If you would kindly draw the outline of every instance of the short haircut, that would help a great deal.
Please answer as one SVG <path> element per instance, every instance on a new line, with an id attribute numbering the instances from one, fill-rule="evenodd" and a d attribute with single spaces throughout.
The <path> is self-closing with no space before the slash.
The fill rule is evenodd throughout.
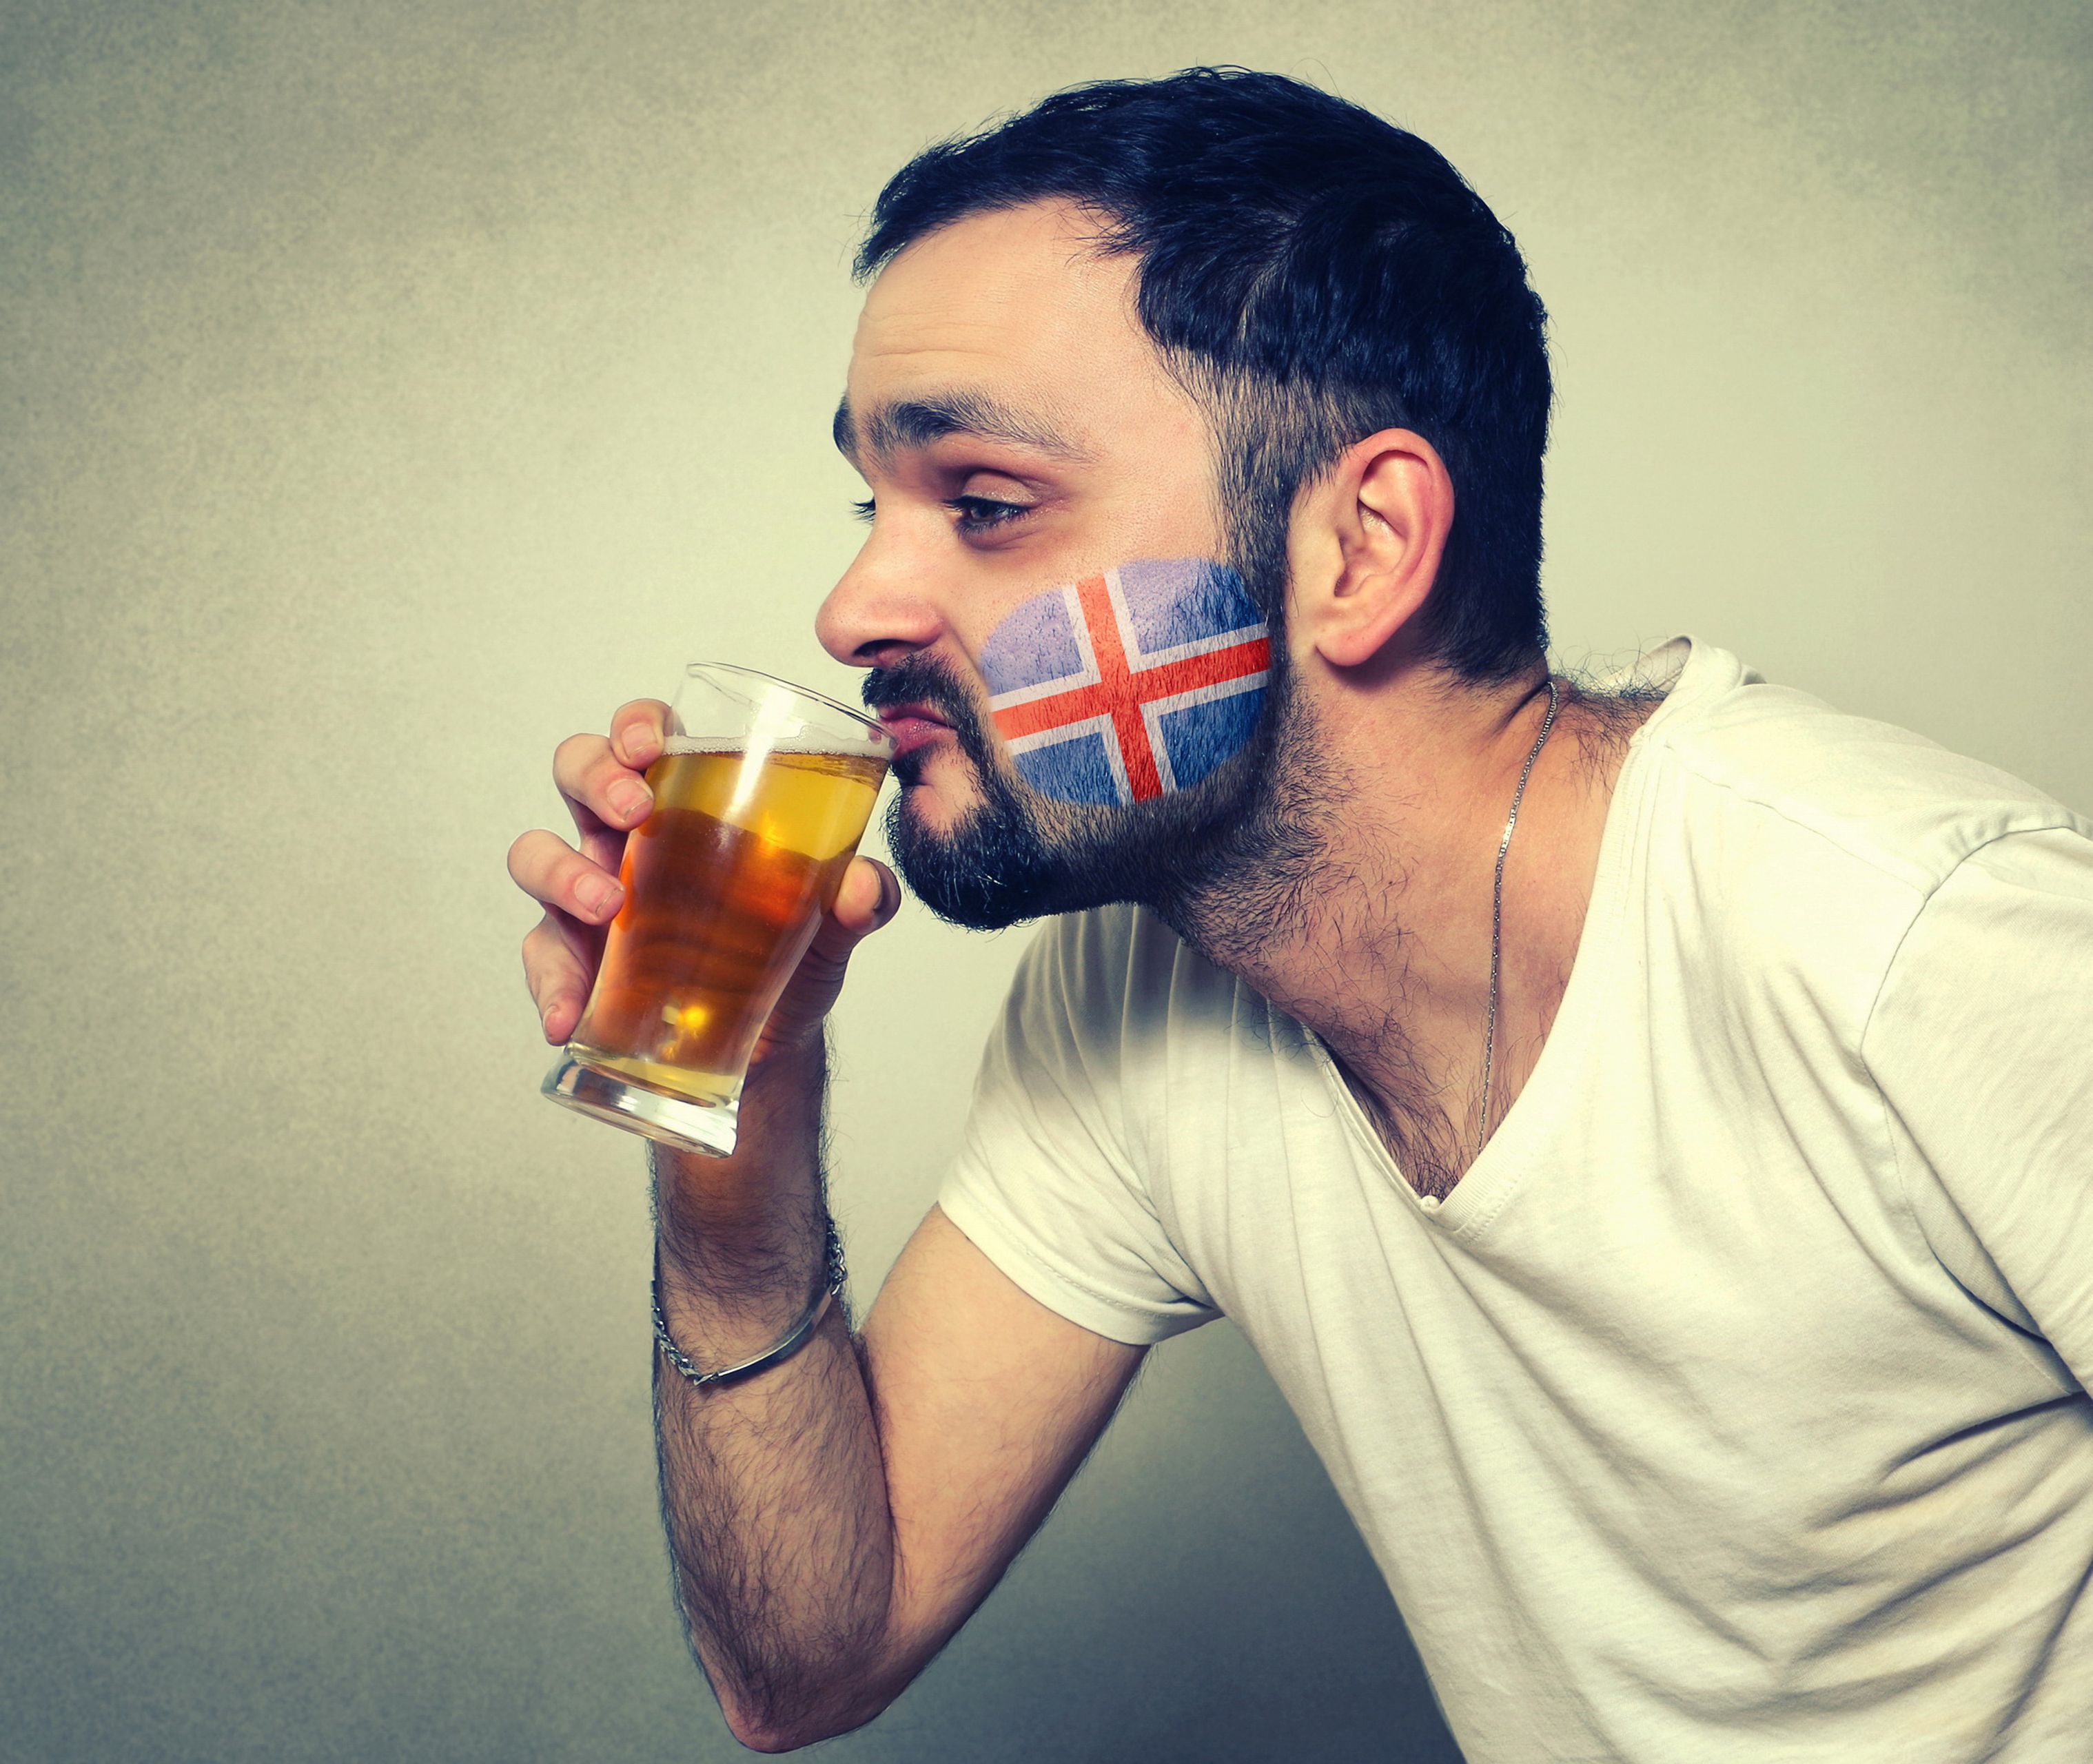
<path id="1" fill-rule="evenodd" d="M 1480 684 L 1506 679 L 1539 661 L 1547 643 L 1539 585 L 1542 470 L 1551 395 L 1543 311 L 1514 238 L 1436 149 L 1358 106 L 1289 78 L 1240 69 L 1198 67 L 1155 80 L 1096 82 L 1054 93 L 1020 116 L 929 148 L 901 169 L 880 193 L 856 269 L 866 280 L 912 241 L 966 216 L 1058 197 L 1097 214 L 1101 249 L 1138 257 L 1138 312 L 1164 362 L 1213 419 L 1224 514 L 1237 562 L 1275 619 L 1285 583 L 1285 537 L 1295 497 L 1354 442 L 1384 427 L 1408 428 L 1426 437 L 1444 459 L 1455 488 L 1455 517 L 1423 629 L 1429 653 L 1459 676 Z"/>

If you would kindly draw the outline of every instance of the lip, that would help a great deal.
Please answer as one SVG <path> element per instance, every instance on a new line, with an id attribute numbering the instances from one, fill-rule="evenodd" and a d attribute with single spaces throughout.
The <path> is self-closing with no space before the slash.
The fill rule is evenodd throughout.
<path id="1" fill-rule="evenodd" d="M 892 743 L 896 757 L 951 732 L 951 726 L 928 707 L 917 703 L 882 707 L 877 713 L 878 720 Z"/>

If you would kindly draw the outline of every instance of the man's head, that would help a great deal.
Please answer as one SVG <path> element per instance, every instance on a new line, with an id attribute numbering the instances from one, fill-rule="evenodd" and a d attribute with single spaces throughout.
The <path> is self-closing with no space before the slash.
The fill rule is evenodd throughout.
<path id="1" fill-rule="evenodd" d="M 1537 587 L 1540 472 L 1549 395 L 1540 313 L 1510 237 L 1433 149 L 1351 105 L 1278 76 L 1198 69 L 1164 80 L 1099 85 L 1059 94 L 992 131 L 928 150 L 882 193 L 858 267 L 872 284 L 837 438 L 873 485 L 879 518 L 864 552 L 822 613 L 831 652 L 875 668 L 868 691 L 882 704 L 921 704 L 961 730 L 904 759 L 901 775 L 938 786 L 909 791 L 895 829 L 913 881 L 1001 874 L 1008 885 L 963 904 L 970 921 L 1167 892 L 1170 867 L 1210 862 L 1268 800 L 1293 696 L 1278 642 L 1266 717 L 1243 750 L 1183 790 L 1116 809 L 1048 801 L 1017 778 L 978 713 L 982 646 L 1042 593 L 1136 561 L 1202 559 L 1234 568 L 1276 637 L 1287 605 L 1289 525 L 1301 496 L 1369 436 L 1401 431 L 1450 492 L 1409 642 L 1457 679 L 1487 684 L 1532 665 L 1545 643 Z"/>

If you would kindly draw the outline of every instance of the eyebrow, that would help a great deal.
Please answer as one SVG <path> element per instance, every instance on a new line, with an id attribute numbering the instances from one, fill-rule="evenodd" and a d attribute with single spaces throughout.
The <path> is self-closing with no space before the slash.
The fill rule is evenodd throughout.
<path id="1" fill-rule="evenodd" d="M 899 450 L 925 448 L 947 436 L 959 435 L 1027 448 L 1060 460 L 1086 460 L 1087 453 L 1051 429 L 983 394 L 956 390 L 874 406 L 864 420 L 862 443 L 876 458 L 885 461 Z M 860 443 L 857 417 L 846 397 L 837 407 L 831 430 L 836 447 L 855 464 Z"/>

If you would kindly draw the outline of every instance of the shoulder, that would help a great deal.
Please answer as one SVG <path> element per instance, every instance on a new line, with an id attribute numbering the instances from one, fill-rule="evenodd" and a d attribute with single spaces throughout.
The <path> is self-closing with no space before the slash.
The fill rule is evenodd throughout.
<path id="1" fill-rule="evenodd" d="M 1120 904 L 1057 917 L 1043 925 L 1020 963 L 1012 994 L 1012 1008 L 1035 1018 L 1041 1027 L 1063 1024 L 1079 1038 L 1093 1043 L 1121 1042 L 1162 1033 L 1172 1020 L 1229 1008 L 1237 982 L 1198 956 L 1151 912 L 1129 904 Z"/>
<path id="2" fill-rule="evenodd" d="M 1972 856 L 2019 836 L 2062 829 L 2082 836 L 2088 823 L 2027 782 L 1895 726 L 1841 712 L 1806 693 L 1770 683 L 1726 652 L 1696 643 L 1689 656 L 1671 645 L 1672 691 L 1635 739 L 1620 778 L 1609 845 L 1618 836 L 1622 911 L 1638 921 L 1633 959 L 1652 974 L 1666 973 L 1696 1000 L 1694 1008 L 1765 1049 L 1816 1025 L 1850 1051 L 1863 1033 L 1874 999 L 1905 936 L 1928 902 Z"/>
<path id="3" fill-rule="evenodd" d="M 1025 1292 L 1088 1329 L 1116 1341 L 1146 1345 L 1216 1315 L 1215 1306 L 1174 1244 L 1150 1189 L 1152 1129 L 1166 1065 L 1149 1025 L 1187 952 L 1158 921 L 1131 908 L 1115 907 L 1057 917 L 1042 926 L 1020 962 L 1005 1010 L 989 1038 L 958 1155 L 938 1197 L 946 1216 Z"/>
<path id="4" fill-rule="evenodd" d="M 1844 712 L 1796 689 L 1772 684 L 1724 652 L 1697 644 L 1674 692 L 1644 731 L 1650 761 L 1705 822 L 1712 819 L 1815 858 L 1828 873 L 1851 865 L 1900 886 L 1917 904 L 1975 852 L 2011 834 L 2060 828 L 2093 834 L 2093 824 L 2020 778 L 1900 727 Z"/>

